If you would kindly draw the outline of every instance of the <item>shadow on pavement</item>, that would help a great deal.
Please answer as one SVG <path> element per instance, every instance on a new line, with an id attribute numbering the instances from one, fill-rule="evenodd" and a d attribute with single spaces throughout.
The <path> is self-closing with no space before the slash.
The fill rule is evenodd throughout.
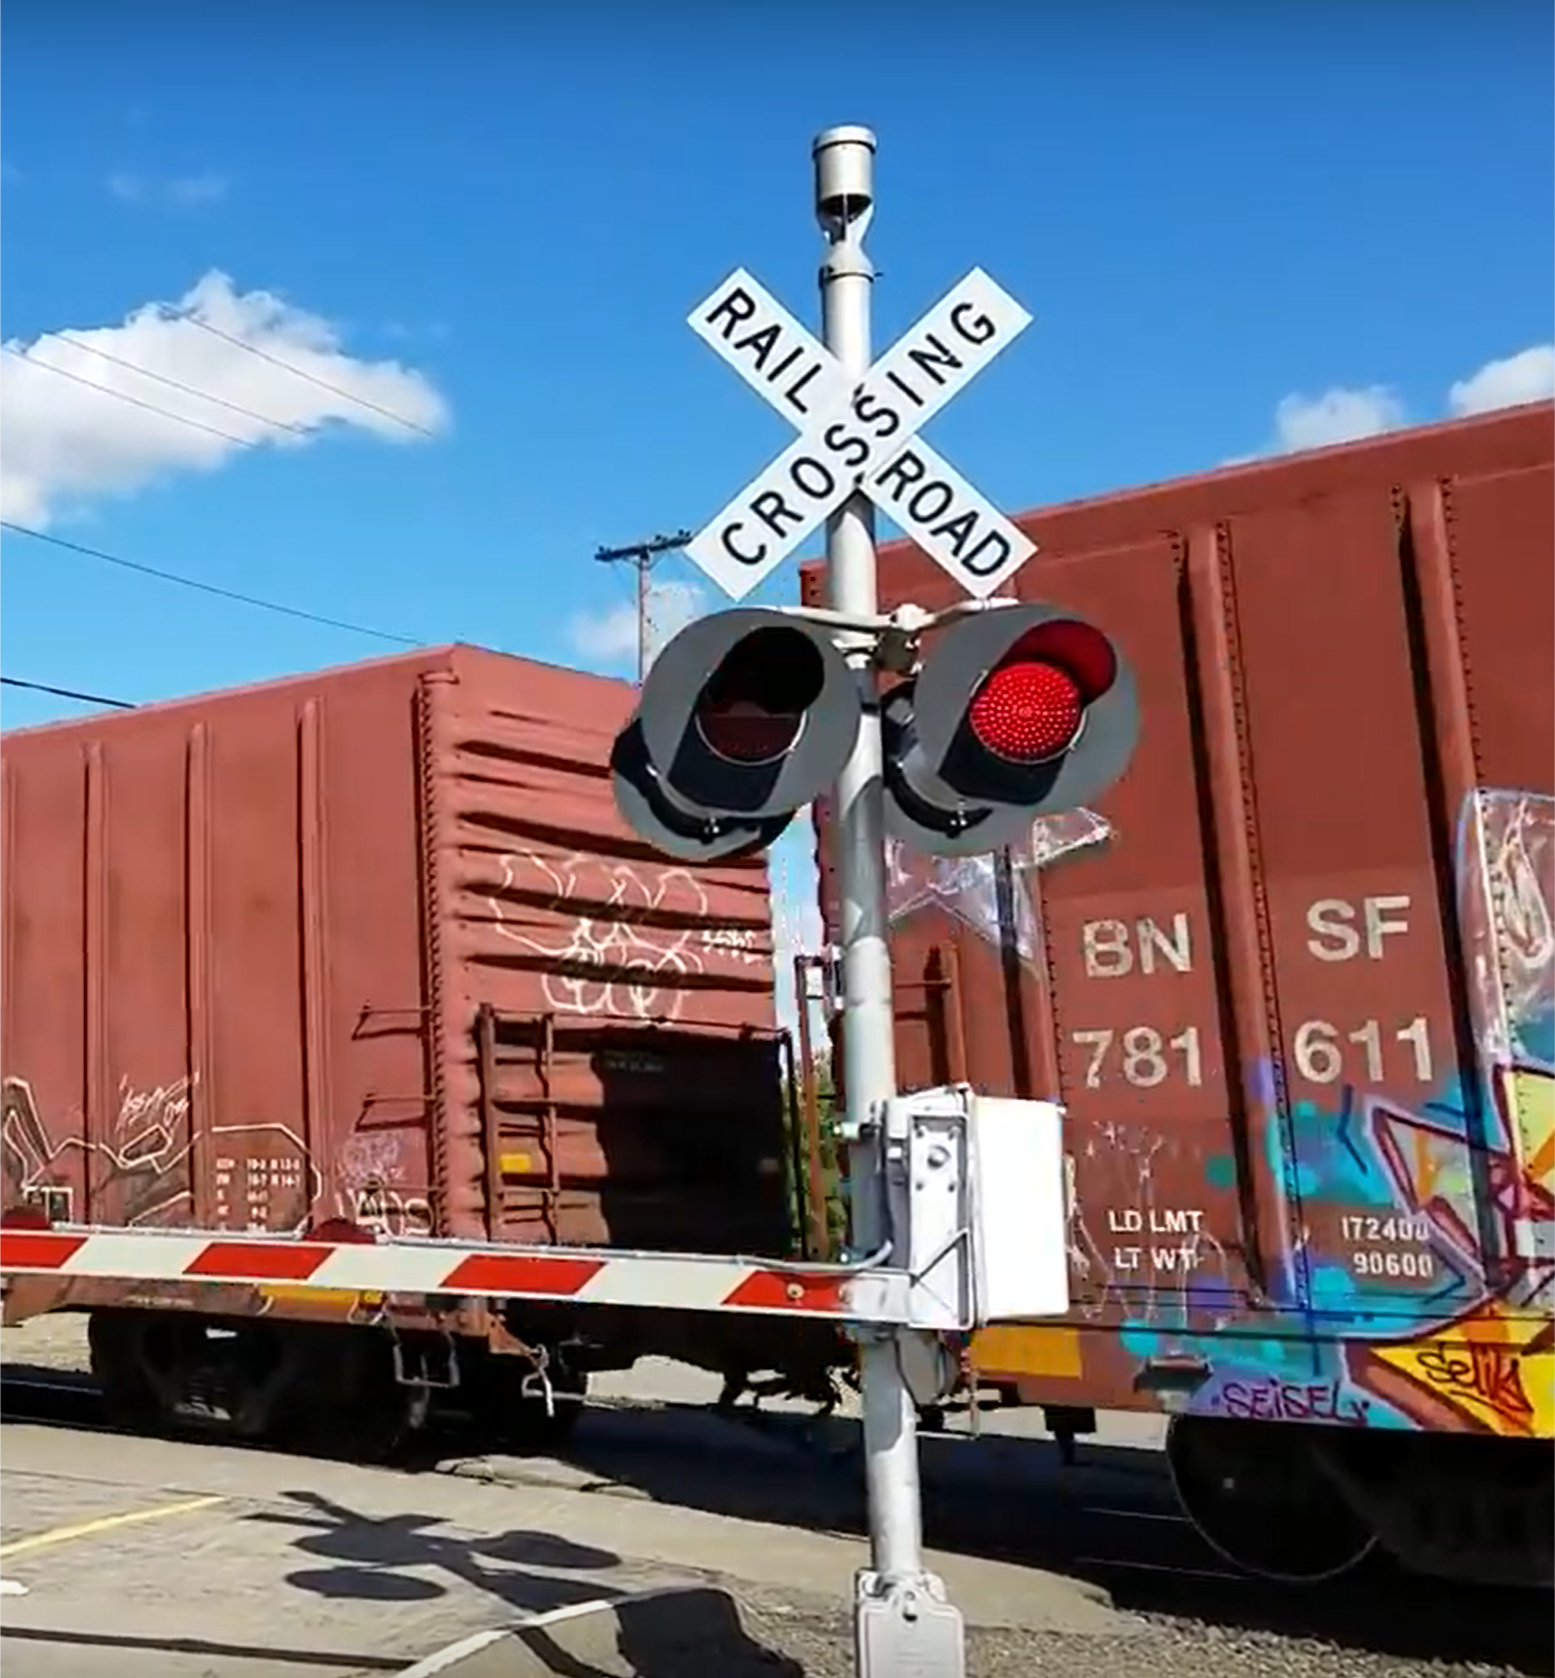
<path id="1" fill-rule="evenodd" d="M 721 1589 L 692 1587 L 644 1594 L 635 1582 L 603 1583 L 596 1575 L 625 1566 L 616 1553 L 528 1529 L 475 1538 L 439 1534 L 436 1518 L 416 1514 L 371 1519 L 310 1490 L 282 1494 L 294 1509 L 256 1511 L 250 1520 L 308 1528 L 294 1543 L 296 1550 L 337 1565 L 297 1570 L 286 1575 L 288 1585 L 330 1598 L 388 1602 L 426 1600 L 447 1594 L 449 1586 L 428 1575 L 439 1572 L 487 1594 L 507 1609 L 536 1614 L 605 1602 L 608 1609 L 545 1626 L 518 1626 L 499 1643 L 450 1669 L 449 1678 L 483 1678 L 489 1664 L 492 1675 L 545 1673 L 564 1678 L 675 1678 L 715 1672 L 722 1678 L 805 1678 L 800 1667 L 747 1636 L 734 1601 Z M 514 1646 L 521 1647 L 527 1658 L 515 1665 Z"/>
<path id="2" fill-rule="evenodd" d="M 625 1586 L 602 1582 L 597 1575 L 623 1566 L 615 1552 L 578 1545 L 542 1532 L 514 1531 L 478 1538 L 437 1532 L 443 1518 L 412 1513 L 383 1518 L 364 1516 L 313 1491 L 299 1490 L 281 1494 L 293 1507 L 255 1511 L 246 1520 L 305 1529 L 293 1546 L 304 1555 L 333 1565 L 297 1569 L 284 1577 L 289 1585 L 327 1598 L 387 1602 L 430 1600 L 449 1594 L 449 1585 L 434 1576 L 440 1573 L 515 1610 L 542 1612 L 620 1595 Z"/>
<path id="3" fill-rule="evenodd" d="M 499 1652 L 489 1675 L 478 1668 L 449 1678 L 498 1678 L 505 1673 L 554 1674 L 558 1678 L 689 1678 L 693 1675 L 721 1678 L 805 1678 L 804 1667 L 748 1635 L 733 1599 L 720 1590 L 702 1589 L 621 1601 L 611 1614 L 560 1626 L 519 1628 L 508 1641 L 524 1650 L 529 1660 L 521 1666 L 510 1649 Z"/>
<path id="4" fill-rule="evenodd" d="M 1032 1565 L 1103 1586 L 1120 1610 L 1192 1619 L 1231 1628 L 1322 1640 L 1394 1656 L 1512 1665 L 1528 1673 L 1553 1674 L 1549 1595 L 1471 1587 L 1407 1576 L 1384 1560 L 1324 1586 L 1287 1586 L 1240 1574 L 1208 1547 L 1179 1513 L 1161 1452 L 1081 1442 L 1071 1468 L 1051 1441 L 991 1433 L 923 1435 L 920 1450 L 926 1543 L 942 1551 Z M 489 1459 L 494 1477 L 577 1486 L 750 1520 L 854 1535 L 867 1531 L 857 1422 L 835 1418 L 813 1436 L 802 1417 L 773 1413 L 758 1425 L 723 1418 L 702 1407 L 669 1406 L 657 1411 L 595 1408 L 584 1417 L 562 1462 L 523 1458 Z"/>
<path id="5" fill-rule="evenodd" d="M 564 1459 L 489 1457 L 466 1465 L 476 1475 L 482 1460 L 521 1480 L 621 1493 L 737 1518 L 855 1534 L 865 1531 L 866 1508 L 856 1422 L 834 1419 L 814 1437 L 801 1417 L 776 1414 L 757 1424 L 722 1417 L 707 1408 L 674 1406 L 654 1411 L 601 1408 L 590 1411 L 572 1437 Z M 1106 1509 L 1156 1527 L 1150 1553 L 1183 1557 L 1184 1543 L 1200 1566 L 1220 1566 L 1179 1521 L 1163 1458 L 1155 1452 L 1081 1444 L 1076 1467 L 1065 1469 L 1056 1446 L 1047 1441 L 999 1435 L 922 1435 L 920 1457 L 927 1538 L 938 1549 L 1028 1561 L 1070 1558 L 1093 1510 Z"/>
<path id="6" fill-rule="evenodd" d="M 0 1627 L 0 1644 L 11 1643 L 56 1646 L 62 1648 L 115 1650 L 201 1658 L 211 1662 L 262 1661 L 317 1671 L 336 1669 L 351 1675 L 373 1672 L 403 1672 L 407 1663 L 402 1658 L 354 1653 L 296 1649 L 273 1645 L 255 1646 L 192 1638 L 164 1638 L 8 1625 Z"/>

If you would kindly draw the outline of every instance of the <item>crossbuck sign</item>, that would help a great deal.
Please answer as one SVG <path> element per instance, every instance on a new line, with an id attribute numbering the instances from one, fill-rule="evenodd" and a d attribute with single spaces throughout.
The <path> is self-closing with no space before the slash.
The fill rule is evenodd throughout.
<path id="1" fill-rule="evenodd" d="M 835 357 L 747 272 L 736 270 L 688 319 L 694 331 L 801 432 L 799 438 L 687 545 L 686 554 L 735 600 L 744 597 L 852 495 L 860 490 L 975 597 L 987 597 L 1036 552 L 1036 546 L 915 434 L 1031 322 L 1030 314 L 981 270 L 974 269 L 855 383 Z"/>

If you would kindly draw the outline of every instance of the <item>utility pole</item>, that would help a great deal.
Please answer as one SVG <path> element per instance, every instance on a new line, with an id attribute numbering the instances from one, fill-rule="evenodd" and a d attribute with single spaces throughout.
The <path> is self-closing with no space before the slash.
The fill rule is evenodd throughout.
<path id="1" fill-rule="evenodd" d="M 824 520 L 829 599 L 825 608 L 741 608 L 697 620 L 664 645 L 610 756 L 618 812 L 653 849 L 695 865 L 767 849 L 804 805 L 831 787 L 843 1030 L 840 1084 L 852 1195 L 846 1272 L 860 1304 L 892 1266 L 918 1280 L 954 1263 L 957 1327 L 1066 1314 L 1070 1307 L 1061 1111 L 1054 1104 L 985 1098 L 962 1085 L 898 1096 L 886 888 L 885 826 L 929 855 L 983 855 L 1015 841 L 1037 815 L 1081 805 L 1125 770 L 1138 726 L 1133 680 L 1107 636 L 1066 609 L 989 598 L 1037 549 L 914 434 L 1032 321 L 1024 307 L 976 268 L 876 362 L 871 345 L 872 264 L 865 247 L 875 208 L 875 135 L 851 125 L 826 130 L 813 142 L 814 211 L 826 244 L 819 269 L 821 343 L 744 269 L 736 269 L 687 319 L 693 332 L 801 434 L 685 546 L 685 557 L 740 603 Z M 957 1377 L 936 1317 L 924 1309 L 852 1320 L 860 1367 L 871 1556 L 854 1580 L 857 1678 L 965 1678 L 964 1620 L 924 1558 L 916 1406 L 948 1396 Z M 874 508 L 882 509 L 973 598 L 941 613 L 879 611 Z M 890 758 L 877 673 L 915 668 L 911 693 L 893 692 Z M 600 555 L 650 563 L 651 544 Z"/>
<path id="2" fill-rule="evenodd" d="M 842 643 L 865 700 L 862 725 L 835 787 L 843 1009 L 843 1082 L 853 1190 L 851 1244 L 864 1252 L 890 1239 L 888 1145 L 877 1122 L 897 1090 L 891 972 L 887 932 L 882 730 L 869 637 L 855 636 Z M 909 1669 L 936 1678 L 965 1678 L 962 1620 L 924 1564 L 916 1404 L 905 1375 L 917 1337 L 911 1330 L 859 1331 L 863 1436 L 872 1564 L 858 1576 L 855 1616 L 856 1662 L 860 1678 L 886 1678 Z M 821 133 L 814 142 L 815 211 L 827 244 L 819 275 L 824 344 L 853 379 L 863 380 L 871 365 L 871 293 L 876 271 L 863 246 L 873 216 L 875 135 L 865 127 L 841 126 Z M 830 608 L 856 620 L 878 612 L 874 507 L 863 493 L 854 493 L 826 522 L 826 553 Z"/>
<path id="3" fill-rule="evenodd" d="M 636 573 L 637 647 L 637 685 L 641 686 L 646 675 L 649 613 L 649 574 L 657 561 L 663 554 L 683 549 L 692 539 L 692 532 L 683 529 L 671 535 L 657 534 L 641 542 L 615 547 L 600 547 L 594 556 L 597 562 L 612 564 L 630 563 Z"/>

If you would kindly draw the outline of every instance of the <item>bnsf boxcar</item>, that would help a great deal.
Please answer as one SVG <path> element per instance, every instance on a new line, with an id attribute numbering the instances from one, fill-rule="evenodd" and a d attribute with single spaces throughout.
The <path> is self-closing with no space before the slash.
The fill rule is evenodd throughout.
<path id="1" fill-rule="evenodd" d="M 1069 1113 L 1073 1313 L 1064 1324 L 994 1326 L 973 1343 L 977 1377 L 1058 1412 L 1155 1408 L 1171 1413 L 1170 1454 L 1184 1504 L 1213 1542 L 1247 1566 L 1310 1579 L 1348 1566 L 1378 1541 L 1416 1566 L 1497 1579 L 1549 1576 L 1555 1396 L 1555 800 L 1555 421 L 1541 405 L 1035 513 L 1020 521 L 1041 551 L 1014 579 L 1019 596 L 1081 609 L 1116 637 L 1138 674 L 1143 724 L 1135 761 L 1097 808 L 1044 822 L 1027 857 L 949 867 L 898 856 L 892 869 L 899 1075 L 904 1088 L 966 1078 L 988 1092 L 1061 1097 Z M 881 602 L 946 606 L 956 586 L 916 549 L 883 552 Z"/>
<path id="2" fill-rule="evenodd" d="M 769 893 L 761 860 L 692 869 L 649 855 L 617 819 L 605 759 L 634 698 L 627 685 L 458 645 L 190 700 L 9 733 L 3 743 L 3 1203 L 82 1223 L 302 1231 L 332 1220 L 385 1232 L 781 1256 L 789 1245 L 783 1038 L 774 1025 Z M 61 1308 L 91 1311 L 92 1358 L 114 1412 L 143 1423 L 202 1415 L 258 1436 L 334 1427 L 354 1448 L 388 1448 L 443 1390 L 534 1433 L 567 1425 L 588 1372 L 660 1351 L 734 1374 L 772 1364 L 773 1326 L 655 1312 L 491 1311 L 464 1303 L 253 1288 L 137 1285 L 9 1278 L 5 1321 Z M 826 1367 L 835 1347 L 798 1324 L 788 1351 Z"/>

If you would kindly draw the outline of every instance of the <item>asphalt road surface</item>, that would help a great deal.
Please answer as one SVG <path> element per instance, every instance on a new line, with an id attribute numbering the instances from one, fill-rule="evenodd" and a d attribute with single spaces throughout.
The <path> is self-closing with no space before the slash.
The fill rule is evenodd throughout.
<path id="1" fill-rule="evenodd" d="M 540 1612 L 671 1584 L 716 1582 L 738 1595 L 757 1670 L 774 1678 L 840 1678 L 853 1670 L 842 1600 L 864 1552 L 855 1423 L 844 1417 L 813 1437 L 797 1413 L 780 1411 L 758 1427 L 712 1416 L 696 1373 L 653 1365 L 605 1388 L 562 1459 L 502 1457 L 444 1437 L 404 1470 L 371 1469 L 224 1446 L 130 1439 L 101 1429 L 90 1390 L 10 1362 L 28 1349 L 6 1332 L 0 1572 L 21 1594 L 0 1602 L 7 1678 L 111 1678 L 188 1678 L 222 1678 L 399 1671 L 454 1640 Z M 1089 1678 L 1355 1678 L 1550 1673 L 1549 1599 L 1447 1589 L 1377 1570 L 1321 1591 L 1286 1591 L 1238 1577 L 1205 1548 L 1175 1511 L 1150 1419 L 1119 1419 L 1066 1470 L 1029 1413 L 991 1412 L 981 1439 L 957 1429 L 923 1441 L 926 1531 L 939 1568 L 969 1620 L 969 1671 L 977 1678 L 1084 1670 Z M 676 1676 L 650 1657 L 653 1678 Z"/>

